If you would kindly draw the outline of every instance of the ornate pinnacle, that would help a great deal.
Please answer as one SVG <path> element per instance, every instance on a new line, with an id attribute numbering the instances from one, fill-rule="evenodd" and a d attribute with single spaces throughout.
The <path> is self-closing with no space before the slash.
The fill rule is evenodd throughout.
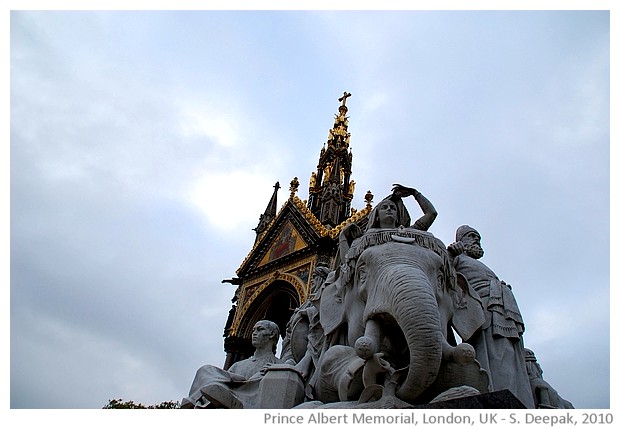
<path id="1" fill-rule="evenodd" d="M 297 177 L 293 177 L 295 178 L 290 182 L 290 187 L 289 189 L 291 193 L 289 198 L 293 198 L 298 190 L 300 184 Z"/>
<path id="2" fill-rule="evenodd" d="M 347 98 L 351 96 L 351 94 L 345 91 L 342 96 L 338 99 L 342 104 L 339 106 L 338 113 L 335 117 L 335 121 L 331 130 L 329 130 L 328 142 L 328 146 L 338 148 L 342 146 L 348 148 L 350 141 L 350 135 L 347 130 L 348 120 L 346 114 L 348 110 L 346 103 Z"/>
<path id="3" fill-rule="evenodd" d="M 347 218 L 350 210 L 350 202 L 353 197 L 353 187 L 350 183 L 352 171 L 351 172 L 352 157 L 350 153 L 350 134 L 348 130 L 348 118 L 346 114 L 348 110 L 346 103 L 351 94 L 345 91 L 342 96 L 338 99 L 341 103 L 335 116 L 333 125 L 329 131 L 328 137 L 321 150 L 316 172 L 311 174 L 309 186 L 308 208 L 323 225 L 334 227 Z"/>
<path id="4" fill-rule="evenodd" d="M 374 196 L 371 192 L 372 191 L 368 190 L 364 198 L 365 198 L 366 206 L 369 210 L 372 206 L 372 203 Z"/>
<path id="5" fill-rule="evenodd" d="M 280 188 L 279 182 L 276 182 L 274 186 L 274 191 L 270 200 L 265 210 L 264 214 L 261 214 L 259 220 L 259 224 L 254 230 L 257 234 L 256 240 L 258 240 L 260 234 L 265 231 L 270 222 L 276 217 L 277 211 L 277 192 Z"/>

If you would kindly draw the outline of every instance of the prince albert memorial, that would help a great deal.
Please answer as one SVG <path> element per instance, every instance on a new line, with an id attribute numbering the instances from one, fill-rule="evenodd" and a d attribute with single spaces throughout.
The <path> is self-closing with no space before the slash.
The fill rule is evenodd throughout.
<path id="1" fill-rule="evenodd" d="M 320 153 L 316 170 L 309 175 L 307 201 L 296 197 L 300 184 L 297 177 L 290 182 L 290 195 L 281 208 L 277 209 L 278 182 L 258 223 L 254 245 L 231 279 L 222 280 L 236 287 L 224 333 L 225 362 L 221 365 L 207 363 L 198 369 L 193 380 L 188 380 L 188 395 L 182 399 L 181 408 L 283 409 L 307 408 L 574 408 L 545 381 L 535 353 L 524 346 L 523 335 L 525 327 L 518 304 L 518 293 L 482 262 L 484 252 L 480 242 L 484 232 L 466 224 L 455 226 L 455 234 L 448 246 L 430 232 L 438 211 L 420 189 L 394 183 L 391 194 L 374 204 L 371 191 L 365 193 L 366 206 L 360 210 L 350 207 L 355 192 L 346 101 L 352 95 L 345 92 L 339 100 L 338 112 Z"/>

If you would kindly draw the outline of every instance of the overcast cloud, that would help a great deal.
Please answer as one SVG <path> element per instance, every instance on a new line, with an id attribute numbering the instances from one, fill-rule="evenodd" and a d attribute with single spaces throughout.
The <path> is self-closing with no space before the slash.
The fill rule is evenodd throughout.
<path id="1" fill-rule="evenodd" d="M 220 281 L 233 276 L 254 243 L 254 229 L 277 180 L 282 183 L 278 203 L 285 203 L 291 178 L 299 176 L 302 200 L 344 90 L 353 93 L 348 102 L 356 195 L 352 205 L 361 210 L 365 191 L 371 189 L 377 200 L 388 194 L 393 182 L 415 187 L 431 200 L 440 213 L 430 231 L 449 245 L 459 224 L 467 223 L 480 230 L 486 252 L 483 261 L 512 286 L 526 323 L 525 344 L 536 352 L 546 380 L 578 408 L 610 408 L 610 15 L 608 11 L 253 11 L 100 11 L 15 11 L 11 13 L 10 226 L 10 408 L 100 408 L 115 397 L 150 404 L 185 397 L 198 366 L 224 364 L 223 331 L 235 288 Z M 413 218 L 420 210 L 408 201 Z"/>

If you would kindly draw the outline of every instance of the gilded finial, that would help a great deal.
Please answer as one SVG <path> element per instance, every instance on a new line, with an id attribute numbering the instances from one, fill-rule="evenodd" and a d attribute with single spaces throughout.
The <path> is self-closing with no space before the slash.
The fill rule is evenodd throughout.
<path id="1" fill-rule="evenodd" d="M 315 172 L 312 172 L 310 177 L 309 184 L 309 189 L 313 191 L 317 184 L 317 177 Z"/>
<path id="2" fill-rule="evenodd" d="M 298 190 L 300 184 L 297 177 L 293 177 L 295 178 L 291 181 L 289 190 L 291 191 L 290 197 L 293 198 Z"/>
<path id="3" fill-rule="evenodd" d="M 372 206 L 372 203 L 374 196 L 371 192 L 372 191 L 368 190 L 364 198 L 365 198 L 366 206 L 369 210 Z"/>
<path id="4" fill-rule="evenodd" d="M 348 195 L 349 195 L 353 196 L 354 194 L 356 182 L 353 180 L 352 179 L 349 183 Z"/>

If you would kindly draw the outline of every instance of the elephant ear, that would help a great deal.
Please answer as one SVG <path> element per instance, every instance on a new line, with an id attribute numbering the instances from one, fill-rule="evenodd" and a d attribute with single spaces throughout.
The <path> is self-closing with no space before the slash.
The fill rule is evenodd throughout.
<path id="1" fill-rule="evenodd" d="M 457 273 L 457 288 L 455 300 L 455 306 L 452 320 L 452 324 L 454 328 L 463 341 L 469 340 L 472 336 L 485 322 L 485 315 L 482 301 L 477 292 L 471 287 L 466 279 L 461 273 Z"/>
<path id="2" fill-rule="evenodd" d="M 320 319 L 321 325 L 326 336 L 336 330 L 344 321 L 345 306 L 343 300 L 343 291 L 339 291 L 337 283 L 333 282 L 328 284 L 326 280 L 326 286 L 321 295 L 320 310 Z"/>
<path id="3" fill-rule="evenodd" d="M 305 355 L 308 345 L 309 325 L 309 321 L 307 317 L 297 317 L 291 329 L 290 344 L 291 351 L 293 358 L 296 362 L 300 362 Z"/>

